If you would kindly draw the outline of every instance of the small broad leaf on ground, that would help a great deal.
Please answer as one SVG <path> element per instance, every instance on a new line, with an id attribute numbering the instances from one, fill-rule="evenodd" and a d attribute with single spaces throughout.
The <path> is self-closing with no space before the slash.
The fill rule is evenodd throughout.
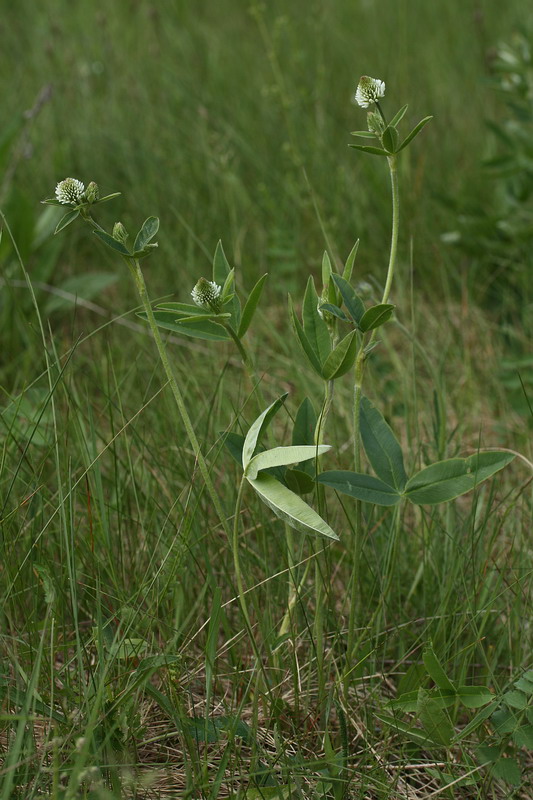
<path id="1" fill-rule="evenodd" d="M 447 676 L 430 643 L 424 649 L 422 659 L 428 673 L 434 682 L 443 694 L 447 694 L 456 695 L 456 689 L 454 685 Z"/>
<path id="2" fill-rule="evenodd" d="M 277 399 L 266 409 L 261 414 L 251 425 L 245 438 L 242 454 L 242 465 L 245 472 L 255 452 L 260 436 L 267 427 L 274 416 L 283 404 L 287 396 L 287 393 Z"/>
<path id="3" fill-rule="evenodd" d="M 339 492 L 356 498 L 363 501 L 385 506 L 392 506 L 400 502 L 401 496 L 395 488 L 372 476 L 343 470 L 334 470 L 321 473 L 317 478 L 318 482 L 334 489 Z"/>
<path id="4" fill-rule="evenodd" d="M 520 786 L 522 781 L 522 775 L 520 767 L 516 759 L 502 756 L 496 760 L 492 766 L 492 771 L 495 776 L 514 786 Z"/>
<path id="5" fill-rule="evenodd" d="M 478 484 L 506 466 L 514 459 L 514 455 L 504 451 L 485 451 L 466 458 L 455 458 L 439 462 L 423 469 L 413 476 L 407 483 L 405 489 L 405 496 L 414 503 L 419 505 L 446 502 L 472 490 Z"/>
<path id="6" fill-rule="evenodd" d="M 322 455 L 332 448 L 328 445 L 309 446 L 299 445 L 297 446 L 278 447 L 256 454 L 249 462 L 245 470 L 245 476 L 253 480 L 257 478 L 258 472 L 265 469 L 277 466 L 284 466 L 292 464 L 296 464 Z"/>
<path id="7" fill-rule="evenodd" d="M 417 714 L 429 740 L 433 743 L 447 747 L 451 743 L 454 731 L 451 721 L 439 705 L 426 690 L 421 687 L 418 691 Z"/>
<path id="8" fill-rule="evenodd" d="M 480 686 L 459 686 L 457 689 L 457 694 L 460 700 L 465 707 L 473 709 L 482 707 L 493 700 L 493 696 L 488 687 Z"/>
<path id="9" fill-rule="evenodd" d="M 324 520 L 306 503 L 301 498 L 270 475 L 262 473 L 254 480 L 248 479 L 250 484 L 265 504 L 270 507 L 277 516 L 291 527 L 304 533 L 322 537 L 328 539 L 338 540 L 338 536 Z"/>
<path id="10" fill-rule="evenodd" d="M 394 487 L 401 493 L 407 481 L 407 475 L 405 471 L 402 451 L 399 443 L 390 427 L 378 409 L 366 397 L 362 397 L 361 402 L 360 427 L 365 452 L 373 469 L 381 480 Z"/>

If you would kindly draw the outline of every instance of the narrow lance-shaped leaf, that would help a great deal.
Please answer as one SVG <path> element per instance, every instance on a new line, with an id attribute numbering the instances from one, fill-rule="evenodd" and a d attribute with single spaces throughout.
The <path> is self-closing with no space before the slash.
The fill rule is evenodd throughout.
<path id="1" fill-rule="evenodd" d="M 226 341 L 230 338 L 223 327 L 208 319 L 195 322 L 182 322 L 176 318 L 175 312 L 161 311 L 155 310 L 154 315 L 157 326 L 189 337 L 217 341 Z M 146 321 L 146 312 L 139 312 L 138 316 Z"/>
<path id="2" fill-rule="evenodd" d="M 426 504 L 430 505 L 449 501 L 471 490 L 478 484 L 506 466 L 513 460 L 514 455 L 504 451 L 487 451 L 478 453 L 467 458 L 456 458 L 438 462 L 421 470 L 408 481 L 405 488 L 405 496 L 414 503 L 420 505 Z"/>
<path id="3" fill-rule="evenodd" d="M 364 138 L 375 139 L 375 135 L 374 133 L 369 131 L 362 130 L 360 131 L 356 131 L 350 132 L 350 135 L 355 136 L 362 138 Z"/>
<path id="4" fill-rule="evenodd" d="M 268 275 L 264 274 L 256 283 L 249 295 L 243 310 L 238 332 L 238 337 L 241 338 L 245 335 L 250 325 L 261 297 L 262 292 Z"/>
<path id="5" fill-rule="evenodd" d="M 342 276 L 345 281 L 349 282 L 351 279 L 353 269 L 359 246 L 359 238 L 355 243 L 346 261 Z"/>
<path id="6" fill-rule="evenodd" d="M 391 304 L 378 304 L 368 309 L 359 321 L 359 326 L 362 331 L 365 332 L 375 329 L 386 323 L 392 316 L 395 306 Z"/>
<path id="7" fill-rule="evenodd" d="M 389 124 L 390 127 L 396 127 L 403 118 L 409 106 L 406 104 L 396 113 L 392 119 Z"/>
<path id="8" fill-rule="evenodd" d="M 125 246 L 120 242 L 119 242 L 110 235 L 104 231 L 94 230 L 93 233 L 105 244 L 112 249 L 118 252 L 122 255 L 129 256 L 131 257 L 131 254 Z"/>
<path id="9" fill-rule="evenodd" d="M 396 505 L 402 498 L 395 488 L 372 476 L 343 470 L 335 470 L 321 473 L 317 478 L 318 482 L 357 499 L 377 505 L 390 506 Z"/>
<path id="10" fill-rule="evenodd" d="M 445 694 L 456 694 L 456 689 L 454 685 L 447 676 L 438 659 L 430 643 L 424 649 L 422 658 L 427 671 L 432 679 L 441 691 Z"/>
<path id="11" fill-rule="evenodd" d="M 141 252 L 157 233 L 159 229 L 159 218 L 152 216 L 146 219 L 143 224 L 136 237 L 133 247 L 134 252 Z"/>
<path id="12" fill-rule="evenodd" d="M 249 429 L 244 442 L 242 456 L 242 465 L 245 472 L 254 454 L 259 438 L 277 412 L 284 403 L 288 393 L 286 393 L 277 399 L 266 409 L 260 415 L 252 424 Z"/>
<path id="13" fill-rule="evenodd" d="M 318 298 L 312 277 L 310 275 L 304 296 L 302 309 L 303 327 L 304 333 L 321 365 L 322 365 L 328 356 L 331 350 L 331 342 L 328 327 L 318 311 Z"/>
<path id="14" fill-rule="evenodd" d="M 330 354 L 323 365 L 322 369 L 322 373 L 325 380 L 331 380 L 339 378 L 347 372 L 353 367 L 357 354 L 358 347 L 357 332 L 353 330 L 343 338 Z"/>
<path id="15" fill-rule="evenodd" d="M 231 268 L 224 251 L 221 240 L 218 240 L 213 260 L 213 281 L 219 285 L 223 286 L 227 277 L 231 270 Z"/>
<path id="16" fill-rule="evenodd" d="M 422 129 L 433 117 L 431 116 L 427 116 L 418 123 L 408 135 L 404 140 L 397 150 L 398 153 L 405 148 L 417 135 Z"/>
<path id="17" fill-rule="evenodd" d="M 245 476 L 253 481 L 257 476 L 259 471 L 278 466 L 286 466 L 292 464 L 296 464 L 322 455 L 332 448 L 328 445 L 299 445 L 295 446 L 290 446 L 273 448 L 257 454 L 250 461 L 245 471 Z"/>
<path id="18" fill-rule="evenodd" d="M 365 452 L 372 467 L 380 479 L 386 483 L 396 488 L 397 492 L 402 492 L 407 481 L 407 475 L 405 471 L 402 451 L 399 443 L 390 427 L 378 409 L 364 396 L 361 400 L 360 429 Z"/>
<path id="19" fill-rule="evenodd" d="M 332 270 L 331 263 L 328 253 L 324 251 L 322 262 L 322 283 L 324 287 L 328 286 Z"/>
<path id="20" fill-rule="evenodd" d="M 314 438 L 315 430 L 317 422 L 317 416 L 311 400 L 306 396 L 300 405 L 296 414 L 292 435 L 292 445 L 314 445 Z"/>
<path id="21" fill-rule="evenodd" d="M 80 210 L 78 209 L 73 209 L 73 210 L 64 215 L 57 225 L 54 232 L 56 234 L 65 228 L 75 220 L 79 216 Z"/>
<path id="22" fill-rule="evenodd" d="M 387 150 L 391 154 L 396 152 L 398 146 L 399 138 L 398 133 L 396 129 L 393 125 L 389 125 L 385 130 L 382 135 L 382 141 L 384 146 Z"/>
<path id="23" fill-rule="evenodd" d="M 250 484 L 265 504 L 270 507 L 275 514 L 290 526 L 304 533 L 319 536 L 328 539 L 338 540 L 338 536 L 331 528 L 309 505 L 293 492 L 288 489 L 271 476 L 262 472 L 255 480 L 249 480 Z"/>
<path id="24" fill-rule="evenodd" d="M 314 371 L 322 378 L 321 364 L 306 336 L 293 306 L 292 299 L 289 294 L 289 314 L 293 329 L 302 349 Z"/>
<path id="25" fill-rule="evenodd" d="M 380 148 L 372 146 L 360 145 L 349 144 L 348 146 L 354 149 L 376 155 L 381 156 L 390 156 L 390 154 L 387 150 Z"/>
<path id="26" fill-rule="evenodd" d="M 324 303 L 320 305 L 320 311 L 323 312 L 325 311 L 342 320 L 343 321 L 348 321 L 348 317 L 344 313 L 339 307 L 333 304 L 329 303 Z"/>
<path id="27" fill-rule="evenodd" d="M 355 323 L 359 324 L 360 320 L 363 316 L 365 312 L 365 307 L 362 301 L 345 278 L 334 273 L 333 272 L 332 277 L 341 294 L 342 299 L 350 315 Z"/>

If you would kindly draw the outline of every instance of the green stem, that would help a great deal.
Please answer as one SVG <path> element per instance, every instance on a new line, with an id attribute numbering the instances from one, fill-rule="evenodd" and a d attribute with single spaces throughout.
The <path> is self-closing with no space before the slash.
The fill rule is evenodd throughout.
<path id="1" fill-rule="evenodd" d="M 201 474 L 206 486 L 207 491 L 227 536 L 231 537 L 231 531 L 225 514 L 211 478 L 207 464 L 204 458 L 190 417 L 176 379 L 172 370 L 158 326 L 149 299 L 146 286 L 138 259 L 125 259 L 134 279 L 137 291 L 145 312 L 159 355 L 162 364 L 193 451 Z"/>
<path id="2" fill-rule="evenodd" d="M 238 543 L 240 515 L 243 495 L 246 484 L 246 478 L 243 476 L 241 480 L 237 497 L 234 514 L 232 544 L 234 567 L 238 591 L 239 601 L 248 632 L 254 644 L 252 628 L 245 597 L 245 591 L 240 564 Z"/>
<path id="3" fill-rule="evenodd" d="M 354 657 L 355 641 L 355 628 L 358 609 L 357 597 L 360 583 L 362 545 L 362 503 L 356 499 L 355 504 L 355 529 L 354 558 L 350 581 L 349 597 L 350 601 L 350 608 L 348 628 L 347 656 L 349 664 Z M 392 155 L 387 158 L 390 173 L 392 206 L 392 227 L 388 269 L 381 303 L 387 303 L 390 295 L 396 265 L 399 229 L 399 194 L 396 156 Z M 362 341 L 355 364 L 353 421 L 354 431 L 354 472 L 361 472 L 362 460 L 360 428 L 360 412 L 365 362 L 365 351 L 374 343 L 377 333 L 377 329 L 373 329 L 367 346 Z M 380 107 L 376 104 L 380 113 L 384 116 Z"/>

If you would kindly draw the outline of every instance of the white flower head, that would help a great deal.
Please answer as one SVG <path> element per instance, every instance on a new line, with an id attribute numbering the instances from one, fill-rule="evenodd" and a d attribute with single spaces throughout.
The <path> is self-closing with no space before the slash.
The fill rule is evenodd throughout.
<path id="1" fill-rule="evenodd" d="M 210 281 L 204 278 L 200 278 L 191 293 L 192 298 L 195 304 L 199 307 L 215 311 L 219 309 L 220 304 L 219 299 L 221 292 L 221 287 L 213 281 Z"/>
<path id="2" fill-rule="evenodd" d="M 83 198 L 85 190 L 84 184 L 80 181 L 74 178 L 68 177 L 57 184 L 55 192 L 57 200 L 62 204 L 75 205 L 79 203 Z"/>
<path id="3" fill-rule="evenodd" d="M 384 81 L 367 76 L 363 76 L 360 80 L 355 95 L 355 99 L 359 106 L 366 108 L 373 103 L 375 103 L 385 95 L 385 85 Z"/>

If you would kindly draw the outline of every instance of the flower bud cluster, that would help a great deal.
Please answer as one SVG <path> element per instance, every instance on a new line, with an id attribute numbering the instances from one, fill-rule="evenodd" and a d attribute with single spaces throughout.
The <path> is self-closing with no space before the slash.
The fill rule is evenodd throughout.
<path id="1" fill-rule="evenodd" d="M 192 299 L 197 306 L 217 312 L 220 310 L 220 302 L 221 286 L 213 282 L 201 277 L 191 292 Z"/>

